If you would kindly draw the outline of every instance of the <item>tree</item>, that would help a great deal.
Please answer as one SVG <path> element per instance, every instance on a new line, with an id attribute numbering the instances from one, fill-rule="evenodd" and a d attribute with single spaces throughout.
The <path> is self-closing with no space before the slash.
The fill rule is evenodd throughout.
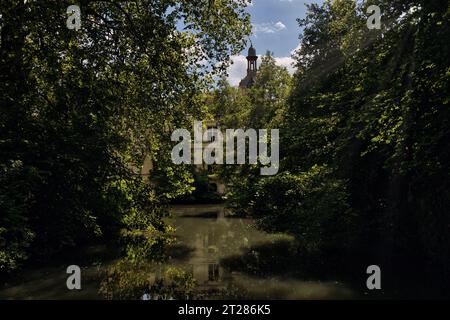
<path id="1" fill-rule="evenodd" d="M 223 78 L 218 84 L 218 88 L 213 93 L 211 99 L 206 102 L 223 129 L 228 128 L 234 129 L 241 128 L 268 129 L 278 128 L 282 124 L 287 101 L 290 91 L 291 77 L 285 67 L 277 65 L 272 53 L 268 51 L 262 59 L 253 87 L 245 89 L 231 87 Z M 250 197 L 254 195 L 256 183 L 260 178 L 260 170 L 259 165 L 222 165 L 214 169 L 229 186 L 229 202 L 239 214 L 249 214 Z"/>
<path id="2" fill-rule="evenodd" d="M 285 67 L 277 65 L 272 53 L 268 50 L 265 56 L 262 57 L 262 61 L 256 77 L 255 83 L 248 93 L 250 98 L 251 104 L 250 118 L 247 126 L 254 128 L 268 128 L 275 124 L 283 114 L 287 99 L 290 92 L 291 77 Z"/>
<path id="3" fill-rule="evenodd" d="M 104 234 L 110 229 L 118 227 L 165 230 L 160 207 L 176 194 L 190 191 L 188 171 L 180 167 L 174 167 L 169 160 L 170 129 L 184 124 L 201 111 L 199 95 L 208 84 L 208 78 L 226 69 L 228 57 L 243 49 L 242 39 L 249 33 L 249 17 L 243 10 L 244 1 L 222 1 L 218 2 L 157 0 L 121 1 L 98 1 L 84 0 L 80 2 L 82 26 L 79 31 L 66 28 L 66 9 L 71 3 L 67 1 L 30 1 L 8 0 L 1 3 L 0 92 L 1 117 L 0 122 L 0 169 L 2 173 L 0 180 L 0 267 L 1 271 L 15 269 L 28 255 L 46 257 L 65 248 Z M 148 154 L 153 161 L 155 169 L 150 183 L 138 175 L 138 169 Z"/>
<path id="4" fill-rule="evenodd" d="M 448 56 L 450 49 L 446 36 L 450 29 L 448 1 L 368 1 L 360 3 L 349 0 L 336 0 L 308 6 L 307 17 L 298 21 L 303 29 L 300 48 L 295 57 L 297 70 L 293 80 L 293 86 L 280 124 L 281 166 L 278 176 L 267 179 L 256 177 L 249 183 L 239 182 L 242 189 L 237 193 L 236 200 L 249 214 L 253 215 L 264 229 L 288 232 L 296 235 L 305 250 L 313 249 L 324 252 L 331 247 L 334 255 L 342 258 L 341 263 L 354 263 L 354 256 L 364 263 L 376 260 L 383 265 L 386 273 L 399 274 L 405 267 L 426 272 L 425 278 L 448 294 L 450 254 L 448 246 L 449 238 L 450 169 L 448 129 L 449 115 L 449 71 Z M 372 4 L 380 5 L 383 13 L 381 30 L 368 30 L 366 8 Z M 336 245 L 337 238 L 346 240 Z"/>

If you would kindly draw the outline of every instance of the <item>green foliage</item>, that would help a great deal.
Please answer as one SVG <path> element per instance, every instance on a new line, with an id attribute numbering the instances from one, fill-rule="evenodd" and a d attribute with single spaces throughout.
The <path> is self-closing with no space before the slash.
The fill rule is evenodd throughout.
<path id="1" fill-rule="evenodd" d="M 45 259 L 64 248 L 88 241 L 122 227 L 144 229 L 151 227 L 161 231 L 165 228 L 161 220 L 165 203 L 176 196 L 190 191 L 192 180 L 188 171 L 170 163 L 170 129 L 184 124 L 201 112 L 200 94 L 209 84 L 209 79 L 226 69 L 228 57 L 243 49 L 242 38 L 250 32 L 249 16 L 243 10 L 243 1 L 219 1 L 209 4 L 204 1 L 143 0 L 135 1 L 80 1 L 82 24 L 80 31 L 70 30 L 66 27 L 66 10 L 71 1 L 30 1 L 8 0 L 0 3 L 0 105 L 1 109 L 0 128 L 0 209 L 0 271 L 15 269 L 27 256 Z M 154 177 L 140 177 L 140 168 L 148 155 L 154 166 Z"/>
<path id="2" fill-rule="evenodd" d="M 125 260 L 123 260 L 108 268 L 104 274 L 100 289 L 100 293 L 102 293 L 106 299 L 132 299 L 136 300 L 142 297 L 145 292 L 154 298 L 173 299 L 186 299 L 187 296 L 191 295 L 196 285 L 192 275 L 176 267 L 168 267 L 161 271 L 161 267 L 157 265 L 145 264 L 135 264 Z"/>
<path id="3" fill-rule="evenodd" d="M 256 217 L 261 227 L 270 231 L 284 231 L 297 235 L 305 247 L 320 251 L 335 248 L 337 253 L 346 251 L 384 265 L 398 268 L 413 265 L 436 273 L 433 278 L 450 282 L 449 217 L 450 189 L 449 91 L 450 17 L 448 1 L 356 1 L 338 0 L 309 5 L 306 17 L 297 21 L 303 29 L 300 48 L 294 56 L 297 68 L 287 102 L 275 108 L 281 111 L 282 117 L 274 117 L 271 100 L 264 96 L 264 86 L 248 90 L 250 111 L 240 111 L 245 124 L 252 123 L 261 127 L 275 125 L 280 129 L 281 167 L 277 177 L 262 178 L 249 166 L 228 171 L 225 176 L 233 185 L 231 198 L 233 206 Z M 382 30 L 368 30 L 366 9 L 371 3 L 382 7 Z M 267 84 L 280 82 L 273 73 L 258 72 Z M 275 102 L 283 101 L 284 93 Z"/>
<path id="4" fill-rule="evenodd" d="M 449 30 L 447 2 L 398 1 L 392 4 L 382 1 L 377 2 L 383 9 L 384 28 L 380 31 L 365 31 L 365 5 L 355 9 L 351 1 L 338 1 L 310 7 L 310 14 L 299 23 L 306 27 L 297 59 L 299 70 L 296 75 L 295 88 L 291 97 L 289 114 L 291 135 L 298 137 L 289 149 L 300 151 L 284 160 L 291 166 L 309 166 L 315 163 L 325 163 L 335 168 L 335 176 L 348 179 L 353 207 L 365 217 L 360 228 L 371 233 L 373 239 L 383 239 L 379 245 L 411 253 L 412 245 L 441 262 L 449 257 L 448 250 L 434 240 L 436 232 L 446 239 L 445 232 L 439 225 L 448 225 L 449 220 L 443 216 L 445 199 L 449 197 L 449 158 L 447 142 L 442 138 L 446 135 L 449 116 L 448 109 L 448 60 L 449 44 L 442 38 Z M 432 221 L 433 227 L 431 233 L 424 227 Z M 439 54 L 432 54 L 431 50 L 439 48 Z"/>
<path id="5" fill-rule="evenodd" d="M 285 67 L 277 65 L 276 61 L 271 52 L 267 52 L 263 57 L 253 86 L 246 89 L 231 87 L 224 78 L 218 82 L 218 88 L 213 93 L 206 97 L 206 103 L 213 118 L 217 120 L 222 130 L 229 128 L 233 129 L 244 128 L 265 129 L 278 128 L 283 122 L 287 101 L 290 91 L 292 78 Z M 231 165 L 224 165 L 215 167 L 215 171 L 222 179 L 230 184 L 228 197 L 236 211 L 240 213 L 246 213 L 246 196 L 252 193 L 252 185 L 259 175 L 258 165 L 245 165 L 241 166 Z"/>
<path id="6" fill-rule="evenodd" d="M 281 119 L 286 105 L 286 101 L 290 92 L 291 82 L 291 77 L 285 67 L 277 65 L 275 60 L 271 52 L 267 52 L 265 56 L 262 57 L 262 61 L 257 73 L 256 79 L 254 84 L 246 94 L 248 94 L 251 105 L 249 119 L 245 126 L 257 129 L 262 128 L 271 128 L 277 125 Z"/>
<path id="7" fill-rule="evenodd" d="M 449 176 L 450 166 L 448 136 L 449 107 L 448 56 L 450 48 L 445 38 L 450 29 L 447 1 L 370 1 L 383 7 L 383 30 L 367 31 L 365 9 L 370 3 L 355 6 L 354 1 L 327 1 L 321 6 L 312 4 L 305 19 L 298 21 L 305 28 L 301 39 L 302 44 L 296 57 L 298 70 L 294 78 L 294 85 L 281 135 L 281 144 L 286 151 L 282 159 L 282 169 L 300 173 L 316 165 L 324 165 L 333 169 L 326 181 L 345 180 L 349 194 L 348 203 L 358 218 L 354 224 L 352 250 L 372 255 L 385 265 L 428 262 L 445 279 L 450 279 L 445 269 L 450 260 L 448 229 L 450 221 L 447 214 L 450 194 Z M 320 208 L 321 202 L 317 201 L 316 206 Z M 334 232 L 331 227 L 326 234 Z M 342 205 L 347 204 L 342 198 Z"/>
<path id="8" fill-rule="evenodd" d="M 309 171 L 296 174 L 285 172 L 275 176 L 262 179 L 255 185 L 253 197 L 249 200 L 250 211 L 257 220 L 258 225 L 265 230 L 272 232 L 285 232 L 297 236 L 300 242 L 307 251 L 314 252 L 346 247 L 350 238 L 349 231 L 355 221 L 348 204 L 348 194 L 345 189 L 344 181 L 333 178 L 331 170 L 325 167 L 313 166 Z"/>
<path id="9" fill-rule="evenodd" d="M 26 197 L 26 188 L 22 185 L 18 185 L 18 182 L 23 181 L 27 176 L 30 182 L 33 178 L 33 173 L 24 169 L 21 162 L 17 161 L 1 167 L 0 182 L 1 193 L 0 194 L 0 220 L 1 224 L 0 231 L 0 271 L 8 271 L 16 268 L 21 262 L 27 258 L 26 248 L 30 245 L 35 235 L 30 228 L 27 220 L 25 217 L 26 207 L 29 202 L 25 201 Z"/>
<path id="10" fill-rule="evenodd" d="M 271 52 L 267 52 L 265 56 L 262 57 L 262 61 L 258 70 L 255 82 L 251 88 L 247 89 L 242 89 L 230 86 L 228 82 L 223 78 L 218 81 L 218 88 L 206 97 L 206 104 L 214 119 L 218 120 L 222 127 L 235 129 L 240 128 L 269 128 L 272 122 L 278 123 L 283 113 L 290 90 L 291 82 L 291 77 L 285 67 L 277 65 L 276 61 Z"/>
<path id="11" fill-rule="evenodd" d="M 208 174 L 208 170 L 197 170 L 193 169 L 193 182 L 192 186 L 194 190 L 189 194 L 182 197 L 177 200 L 180 202 L 187 202 L 204 203 L 221 202 L 222 200 L 221 196 L 217 192 L 216 188 L 212 184 L 212 175 Z"/>

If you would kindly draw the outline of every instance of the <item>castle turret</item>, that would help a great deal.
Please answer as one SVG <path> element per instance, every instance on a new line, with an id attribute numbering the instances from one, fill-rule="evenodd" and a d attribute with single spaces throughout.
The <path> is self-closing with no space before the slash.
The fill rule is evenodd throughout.
<path id="1" fill-rule="evenodd" d="M 244 88 L 248 88 L 252 86 L 255 80 L 257 71 L 257 61 L 258 57 L 257 57 L 255 48 L 251 45 L 250 49 L 249 47 L 247 58 L 246 56 L 247 62 L 247 74 L 245 78 L 240 81 L 239 86 L 239 87 Z"/>

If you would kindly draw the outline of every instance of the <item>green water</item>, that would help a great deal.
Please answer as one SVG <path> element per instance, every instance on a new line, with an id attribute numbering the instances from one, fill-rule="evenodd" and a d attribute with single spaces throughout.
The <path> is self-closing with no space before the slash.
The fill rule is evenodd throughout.
<path id="1" fill-rule="evenodd" d="M 295 240 L 287 235 L 279 234 L 267 234 L 256 229 L 251 219 L 229 217 L 226 210 L 219 205 L 172 206 L 172 217 L 168 220 L 176 229 L 176 240 L 167 250 L 167 257 L 163 263 L 140 265 L 137 269 L 122 263 L 118 257 L 116 246 L 97 245 L 81 249 L 55 263 L 26 270 L 0 288 L 0 299 L 92 299 L 115 298 L 138 298 L 144 293 L 138 285 L 143 281 L 147 283 L 163 278 L 169 269 L 179 270 L 193 279 L 195 285 L 187 297 L 197 299 L 245 298 L 250 299 L 347 299 L 357 297 L 357 293 L 344 283 L 331 277 L 320 279 L 309 277 L 296 268 L 297 263 Z M 81 266 L 81 290 L 68 290 L 66 286 L 66 267 L 72 264 Z M 122 296 L 108 294 L 105 290 L 99 291 L 101 283 L 108 282 L 108 288 L 119 288 Z M 170 298 L 172 294 L 164 295 L 150 292 L 150 298 Z M 112 268 L 117 271 L 118 276 L 113 277 L 104 272 Z"/>

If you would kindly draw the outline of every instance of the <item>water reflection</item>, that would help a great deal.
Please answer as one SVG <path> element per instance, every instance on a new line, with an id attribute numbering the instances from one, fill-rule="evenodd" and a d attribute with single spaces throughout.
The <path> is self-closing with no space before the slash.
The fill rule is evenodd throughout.
<path id="1" fill-rule="evenodd" d="M 150 241 L 134 241 L 127 245 L 126 250 L 119 250 L 116 245 L 88 250 L 84 249 L 78 256 L 73 255 L 58 266 L 42 268 L 27 271 L 13 283 L 7 285 L 0 289 L 0 298 L 25 299 L 100 299 L 223 299 L 227 298 L 268 299 L 335 299 L 356 297 L 356 293 L 343 283 L 331 277 L 311 277 L 301 266 L 295 240 L 287 235 L 279 234 L 268 234 L 255 229 L 252 219 L 232 218 L 223 206 L 217 205 L 172 206 L 172 217 L 167 221 L 176 228 L 175 238 L 169 247 L 161 248 Z M 65 267 L 77 261 L 82 268 L 82 291 L 68 291 L 65 286 Z"/>
<path id="2" fill-rule="evenodd" d="M 298 268 L 297 246 L 293 238 L 282 234 L 267 234 L 256 229 L 251 219 L 234 218 L 229 216 L 224 208 L 220 206 L 180 206 L 172 208 L 173 216 L 172 224 L 177 228 L 177 242 L 189 248 L 188 253 L 182 258 L 170 258 L 170 263 L 178 266 L 191 273 L 196 282 L 195 294 L 197 299 L 206 298 L 232 298 L 291 299 L 350 298 L 355 294 L 341 282 L 331 280 L 321 281 L 308 279 Z"/>

